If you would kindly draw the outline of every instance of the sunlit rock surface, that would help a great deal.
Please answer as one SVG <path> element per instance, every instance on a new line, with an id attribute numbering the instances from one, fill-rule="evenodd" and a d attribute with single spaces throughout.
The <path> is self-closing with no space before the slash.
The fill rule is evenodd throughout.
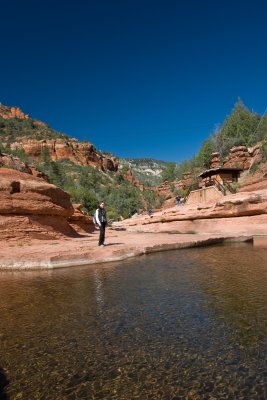
<path id="1" fill-rule="evenodd" d="M 127 220 L 114 223 L 114 228 L 118 229 L 123 228 L 130 231 L 151 232 L 210 233 L 228 233 L 263 234 L 266 232 L 267 212 L 267 190 L 239 193 L 233 195 L 229 195 L 216 202 L 211 202 L 198 205 L 184 205 L 181 207 L 176 206 L 155 213 L 151 216 L 143 215 Z"/>
<path id="2" fill-rule="evenodd" d="M 20 171 L 11 169 L 1 168 L 0 171 L 0 223 L 1 239 L 12 239 L 43 238 L 56 237 L 61 235 L 66 236 L 73 236 L 77 235 L 76 233 L 67 222 L 67 218 L 73 214 L 73 208 L 68 194 L 54 185 L 50 184 L 42 179 Z"/>

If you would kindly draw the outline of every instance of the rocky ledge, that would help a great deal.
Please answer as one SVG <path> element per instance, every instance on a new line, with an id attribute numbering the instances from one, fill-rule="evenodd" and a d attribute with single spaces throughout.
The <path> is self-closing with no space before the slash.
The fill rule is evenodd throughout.
<path id="1" fill-rule="evenodd" d="M 235 235 L 259 235 L 266 234 L 267 214 L 267 190 L 261 190 L 253 192 L 244 192 L 226 196 L 217 202 L 203 203 L 200 205 L 184 205 L 180 207 L 175 206 L 162 211 L 157 212 L 150 216 L 144 215 L 140 215 L 128 220 L 118 222 L 114 224 L 114 229 L 123 229 L 133 232 L 149 232 L 153 233 L 157 232 L 182 233 L 206 234 Z"/>
<path id="2" fill-rule="evenodd" d="M 252 240 L 252 238 L 246 236 L 218 235 L 171 234 L 165 233 L 160 234 L 155 233 L 153 234 L 129 232 L 121 231 L 117 232 L 111 229 L 107 229 L 106 239 L 106 247 L 98 247 L 98 230 L 90 234 L 81 238 L 77 238 L 58 240 L 33 240 L 29 242 L 18 241 L 14 243 L 10 242 L 0 242 L 0 269 L 5 270 L 23 270 L 48 269 L 104 263 L 124 260 L 131 257 L 135 257 L 155 252 L 193 247 L 209 245 L 226 241 L 224 240 L 245 241 Z"/>
<path id="3" fill-rule="evenodd" d="M 13 142 L 10 146 L 13 151 L 15 150 L 22 149 L 29 158 L 33 160 L 41 160 L 42 156 L 46 152 L 53 161 L 65 159 L 71 160 L 74 163 L 79 165 L 96 167 L 104 171 L 118 171 L 118 162 L 116 158 L 112 156 L 108 157 L 95 149 L 94 145 L 88 142 L 82 143 L 77 140 L 72 138 L 64 139 L 59 138 L 52 140 L 45 139 L 41 140 L 37 140 L 29 139 L 25 137 L 21 137 L 19 141 Z"/>
<path id="4" fill-rule="evenodd" d="M 1 231 L 0 254 L 0 269 L 33 269 L 66 267 L 123 260 L 127 258 L 159 251 L 201 246 L 232 240 L 252 241 L 260 245 L 267 245 L 266 227 L 267 223 L 267 191 L 265 190 L 226 196 L 220 201 L 199 206 L 190 206 L 174 207 L 160 211 L 149 216 L 145 215 L 140 215 L 124 221 L 114 223 L 107 231 L 107 242 L 105 247 L 98 247 L 98 231 L 94 230 L 90 218 L 83 213 L 80 205 L 72 206 L 66 193 L 42 180 L 29 175 L 26 179 L 23 173 L 16 171 L 11 172 L 0 169 L 0 176 L 1 185 L 0 192 L 0 227 Z"/>

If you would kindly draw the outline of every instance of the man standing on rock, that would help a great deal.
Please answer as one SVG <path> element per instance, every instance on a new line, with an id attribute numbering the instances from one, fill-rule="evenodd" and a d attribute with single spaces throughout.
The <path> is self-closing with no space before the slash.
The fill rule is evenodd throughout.
<path id="1" fill-rule="evenodd" d="M 106 214 L 105 205 L 103 201 L 102 200 L 99 204 L 98 208 L 96 211 L 96 221 L 98 225 L 100 228 L 99 241 L 98 245 L 103 247 L 104 246 L 105 236 L 105 228 L 107 224 L 107 218 Z"/>

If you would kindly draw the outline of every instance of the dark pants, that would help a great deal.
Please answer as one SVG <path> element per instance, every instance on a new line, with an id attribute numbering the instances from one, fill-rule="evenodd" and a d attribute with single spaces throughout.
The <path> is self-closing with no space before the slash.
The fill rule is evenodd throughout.
<path id="1" fill-rule="evenodd" d="M 106 222 L 102 222 L 100 228 L 99 241 L 99 245 L 100 245 L 104 244 L 105 236 L 105 232 Z"/>

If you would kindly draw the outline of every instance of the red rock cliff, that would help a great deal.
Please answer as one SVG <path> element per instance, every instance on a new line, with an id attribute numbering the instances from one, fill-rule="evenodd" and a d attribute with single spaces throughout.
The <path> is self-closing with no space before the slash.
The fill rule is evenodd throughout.
<path id="1" fill-rule="evenodd" d="M 0 106 L 0 117 L 2 117 L 4 119 L 10 119 L 14 118 L 23 119 L 30 119 L 30 117 L 28 114 L 24 114 L 18 107 L 9 107 L 1 105 Z M 39 125 L 41 125 L 46 126 L 46 124 L 41 121 L 35 120 L 35 122 Z"/>
<path id="2" fill-rule="evenodd" d="M 64 159 L 66 158 L 77 164 L 85 166 L 93 166 L 101 169 L 104 171 L 118 171 L 118 163 L 115 157 L 108 157 L 96 151 L 92 143 L 82 143 L 74 139 L 66 139 L 44 140 L 36 141 L 38 140 L 30 140 L 26 138 L 22 138 L 22 140 L 11 144 L 11 149 L 13 150 L 23 148 L 26 155 L 33 159 L 37 159 L 42 157 L 44 151 L 48 151 L 49 155 L 53 161 Z"/>
<path id="3" fill-rule="evenodd" d="M 26 155 L 33 159 L 37 159 L 41 157 L 44 149 L 47 149 L 52 160 L 58 160 L 66 158 L 77 164 L 85 166 L 92 166 L 100 169 L 104 171 L 118 171 L 118 160 L 114 157 L 109 157 L 97 151 L 92 143 L 82 143 L 75 139 L 66 137 L 61 138 L 37 140 L 33 139 L 33 134 L 30 139 L 26 132 L 21 132 L 10 146 L 12 150 L 19 149 L 24 149 Z M 24 113 L 17 107 L 9 107 L 0 105 L 0 117 L 4 119 L 10 119 L 14 118 L 23 119 L 30 119 L 29 115 Z M 33 121 L 39 125 L 46 126 L 48 125 L 40 121 L 35 120 Z M 4 143 L 2 143 L 4 147 L 9 138 L 7 136 L 2 138 Z"/>

